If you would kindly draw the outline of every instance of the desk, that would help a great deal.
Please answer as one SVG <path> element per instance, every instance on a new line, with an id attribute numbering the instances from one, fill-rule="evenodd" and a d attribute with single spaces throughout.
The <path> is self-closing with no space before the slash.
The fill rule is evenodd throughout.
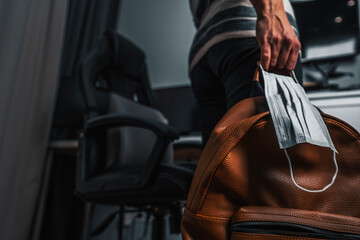
<path id="1" fill-rule="evenodd" d="M 78 141 L 76 140 L 55 140 L 57 141 L 52 141 L 50 142 L 48 147 L 50 152 L 58 152 L 65 153 L 76 154 L 76 153 L 78 146 Z"/>

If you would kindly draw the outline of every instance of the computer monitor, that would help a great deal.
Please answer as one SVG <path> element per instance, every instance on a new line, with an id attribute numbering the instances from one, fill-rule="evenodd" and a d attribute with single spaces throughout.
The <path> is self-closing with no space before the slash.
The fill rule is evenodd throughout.
<path id="1" fill-rule="evenodd" d="M 300 34 L 300 38 L 302 45 L 302 62 L 321 60 L 324 60 L 355 55 L 359 52 L 359 0 L 291 0 L 296 16 Z"/>

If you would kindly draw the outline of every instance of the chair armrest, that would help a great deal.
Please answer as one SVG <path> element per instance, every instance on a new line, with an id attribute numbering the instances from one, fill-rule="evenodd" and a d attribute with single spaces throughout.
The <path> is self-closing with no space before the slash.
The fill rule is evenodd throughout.
<path id="1" fill-rule="evenodd" d="M 52 152 L 63 153 L 75 155 L 78 148 L 78 141 L 77 139 L 75 140 L 57 140 L 51 141 L 48 145 L 48 149 Z"/>
<path id="2" fill-rule="evenodd" d="M 200 135 L 191 135 L 189 136 L 180 136 L 180 138 L 173 143 L 174 150 L 191 149 L 195 148 L 198 149 L 202 149 L 202 140 Z"/>
<path id="3" fill-rule="evenodd" d="M 173 143 L 174 153 L 174 162 L 183 164 L 188 163 L 189 163 L 193 164 L 194 160 L 196 163 L 199 159 L 202 151 L 202 140 L 200 135 L 192 135 L 188 136 L 180 136 L 180 138 Z"/>
<path id="4" fill-rule="evenodd" d="M 127 126 L 138 127 L 147 129 L 152 131 L 158 136 L 168 139 L 173 140 L 178 139 L 179 137 L 176 131 L 171 127 L 159 121 L 144 117 L 139 117 L 135 115 L 127 114 L 108 114 L 92 118 L 87 121 L 85 128 L 85 132 L 101 131 L 116 127 Z"/>
<path id="5" fill-rule="evenodd" d="M 91 191 L 92 185 L 88 184 L 83 188 L 81 183 L 87 182 L 87 168 L 89 161 L 88 162 L 91 147 L 89 148 L 90 139 L 97 139 L 99 133 L 104 134 L 109 128 L 124 127 L 137 127 L 147 129 L 155 133 L 157 137 L 157 139 L 147 162 L 138 168 L 141 173 L 135 178 L 125 182 L 118 183 L 116 187 L 111 186 L 104 182 L 102 189 L 105 190 L 132 190 L 141 188 L 148 184 L 153 177 L 154 177 L 160 163 L 170 143 L 179 137 L 176 131 L 169 126 L 159 121 L 148 118 L 141 118 L 135 115 L 127 114 L 109 114 L 89 119 L 84 128 L 80 134 L 79 140 L 80 144 L 78 154 L 78 166 L 79 172 L 77 181 L 78 189 L 81 191 Z M 95 184 L 94 189 L 97 189 Z"/>

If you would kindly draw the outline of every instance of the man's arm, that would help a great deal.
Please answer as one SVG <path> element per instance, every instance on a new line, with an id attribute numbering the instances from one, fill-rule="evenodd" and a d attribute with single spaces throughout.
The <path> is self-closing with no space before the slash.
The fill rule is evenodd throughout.
<path id="1" fill-rule="evenodd" d="M 289 72 L 293 70 L 296 64 L 298 55 L 301 48 L 301 45 L 287 18 L 287 17 L 282 0 L 250 0 L 256 9 L 257 15 L 256 35 L 261 49 L 261 64 L 265 70 L 271 69 L 277 71 L 284 71 Z"/>

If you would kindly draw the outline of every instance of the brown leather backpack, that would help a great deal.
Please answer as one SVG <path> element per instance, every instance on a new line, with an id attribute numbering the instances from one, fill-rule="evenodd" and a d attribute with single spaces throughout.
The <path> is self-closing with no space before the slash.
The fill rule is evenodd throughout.
<path id="1" fill-rule="evenodd" d="M 324 192 L 316 193 L 311 193 L 301 190 L 295 186 L 291 180 L 289 166 L 284 151 L 280 150 L 264 96 L 244 100 L 231 108 L 215 128 L 200 158 L 192 183 L 182 221 L 182 235 L 184 240 L 193 239 L 273 239 L 360 239 L 360 134 L 352 127 L 341 120 L 329 115 L 321 113 L 338 152 L 337 159 L 339 171 L 334 184 Z M 301 144 L 287 150 L 292 160 L 294 176 L 298 184 L 308 189 L 320 189 L 327 185 L 332 179 L 335 169 L 332 150 L 308 144 Z"/>

